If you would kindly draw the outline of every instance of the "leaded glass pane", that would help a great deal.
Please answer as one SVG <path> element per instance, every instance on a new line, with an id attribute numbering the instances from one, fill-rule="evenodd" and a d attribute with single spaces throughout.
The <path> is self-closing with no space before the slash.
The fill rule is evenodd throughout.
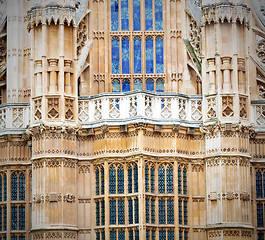
<path id="1" fill-rule="evenodd" d="M 183 194 L 187 194 L 187 171 L 185 167 L 183 170 Z"/>
<path id="2" fill-rule="evenodd" d="M 133 31 L 141 31 L 141 9 L 140 0 L 133 0 Z"/>
<path id="3" fill-rule="evenodd" d="M 182 182 L 181 173 L 181 169 L 182 168 L 178 167 L 178 193 L 181 194 L 182 192 Z"/>
<path id="4" fill-rule="evenodd" d="M 182 230 L 179 230 L 179 240 L 183 240 L 183 234 Z"/>
<path id="5" fill-rule="evenodd" d="M 145 209 L 146 219 L 146 223 L 150 223 L 150 211 L 149 200 L 147 197 L 145 200 Z"/>
<path id="6" fill-rule="evenodd" d="M 124 192 L 124 170 L 122 166 L 119 166 L 118 169 L 117 173 L 118 177 L 118 192 L 119 194 L 123 194 Z"/>
<path id="7" fill-rule="evenodd" d="M 155 240 L 155 230 L 152 230 L 152 240 Z"/>
<path id="8" fill-rule="evenodd" d="M 1 205 L 0 207 L 0 231 L 3 231 L 3 225 L 2 218 L 2 214 L 3 210 Z M 0 237 L 0 239 L 1 239 L 1 238 Z"/>
<path id="9" fill-rule="evenodd" d="M 133 239 L 133 230 L 129 230 L 129 239 Z"/>
<path id="10" fill-rule="evenodd" d="M 112 225 L 116 225 L 116 200 L 110 200 L 110 224 Z"/>
<path id="11" fill-rule="evenodd" d="M 25 230 L 25 206 L 20 206 L 19 209 L 19 230 Z"/>
<path id="12" fill-rule="evenodd" d="M 12 235 L 11 238 L 11 240 L 17 240 L 17 236 L 16 235 Z"/>
<path id="13" fill-rule="evenodd" d="M 163 0 L 155 0 L 155 29 L 156 31 L 160 31 L 163 30 Z"/>
<path id="14" fill-rule="evenodd" d="M 145 166 L 145 192 L 149 192 L 149 170 L 148 166 Z"/>
<path id="15" fill-rule="evenodd" d="M 118 240 L 125 240 L 125 231 L 121 230 L 120 230 L 118 234 Z"/>
<path id="16" fill-rule="evenodd" d="M 117 237 L 116 232 L 113 228 L 110 232 L 110 240 L 117 240 Z"/>
<path id="17" fill-rule="evenodd" d="M 119 31 L 119 0 L 111 0 L 111 30 L 114 31 Z"/>
<path id="18" fill-rule="evenodd" d="M 139 202 L 137 197 L 134 201 L 134 208 L 135 220 L 135 224 L 139 223 Z"/>
<path id="19" fill-rule="evenodd" d="M 119 80 L 116 79 L 112 81 L 112 92 L 120 92 L 120 84 Z"/>
<path id="20" fill-rule="evenodd" d="M 104 181 L 105 183 L 104 178 L 104 169 L 102 166 L 101 171 L 101 193 L 103 196 L 105 191 L 104 190 L 105 186 Z"/>
<path id="21" fill-rule="evenodd" d="M 147 37 L 146 42 L 146 73 L 149 74 L 154 73 L 154 56 L 153 49 L 154 51 L 153 47 L 154 49 L 153 43 L 153 39 L 151 37 Z M 153 89 L 152 91 L 154 91 Z"/>
<path id="22" fill-rule="evenodd" d="M 18 223 L 17 220 L 18 214 L 18 210 L 16 206 L 12 206 L 11 209 L 11 230 L 18 230 L 18 225 L 17 227 Z"/>
<path id="23" fill-rule="evenodd" d="M 164 83 L 163 79 L 158 79 L 156 83 L 156 91 L 159 92 L 164 92 Z"/>
<path id="24" fill-rule="evenodd" d="M 184 231 L 184 240 L 188 240 L 188 232 L 186 231 Z"/>
<path id="25" fill-rule="evenodd" d="M 96 226 L 99 226 L 100 224 L 100 204 L 98 200 L 96 203 Z"/>
<path id="26" fill-rule="evenodd" d="M 139 37 L 135 37 L 134 40 L 134 73 L 141 73 L 141 62 L 142 64 L 141 59 L 142 59 L 141 54 L 141 39 Z"/>
<path id="27" fill-rule="evenodd" d="M 20 235 L 19 238 L 19 240 L 25 240 L 25 235 Z"/>
<path id="28" fill-rule="evenodd" d="M 160 166 L 158 172 L 158 189 L 159 193 L 165 193 L 165 170 L 163 166 Z"/>
<path id="29" fill-rule="evenodd" d="M 154 224 L 155 224 L 155 200 L 153 197 L 151 200 L 151 223 Z"/>
<path id="30" fill-rule="evenodd" d="M 179 199 L 178 201 L 178 205 L 179 217 L 179 224 L 183 224 L 182 215 L 182 200 Z"/>
<path id="31" fill-rule="evenodd" d="M 112 40 L 112 73 L 114 74 L 118 74 L 120 73 L 119 56 L 119 41 L 118 37 L 114 37 Z"/>
<path id="32" fill-rule="evenodd" d="M 105 231 L 102 231 L 101 234 L 101 240 L 105 240 Z"/>
<path id="33" fill-rule="evenodd" d="M 103 201 L 105 200 L 101 201 L 101 225 L 105 225 L 105 201 Z"/>
<path id="34" fill-rule="evenodd" d="M 264 233 L 263 232 L 259 232 L 258 235 L 258 240 L 264 240 Z"/>
<path id="35" fill-rule="evenodd" d="M 96 232 L 96 240 L 100 240 L 100 232 Z"/>
<path id="36" fill-rule="evenodd" d="M 170 240 L 174 240 L 174 230 L 169 230 L 168 233 L 168 238 L 166 239 Z"/>
<path id="37" fill-rule="evenodd" d="M 121 30 L 124 31 L 129 31 L 129 11 L 128 0 L 121 0 Z"/>
<path id="38" fill-rule="evenodd" d="M 153 5 L 152 1 L 148 0 L 145 0 L 145 30 L 148 31 L 152 31 L 153 29 Z"/>
<path id="39" fill-rule="evenodd" d="M 3 216 L 4 214 L 3 219 L 3 226 L 4 224 L 3 228 L 5 232 L 7 228 L 7 209 L 5 205 L 3 208 Z"/>
<path id="40" fill-rule="evenodd" d="M 257 226 L 259 227 L 263 227 L 263 204 L 259 203 L 257 205 Z"/>
<path id="41" fill-rule="evenodd" d="M 8 200 L 7 199 L 7 178 L 5 173 L 4 178 L 4 187 L 3 185 L 4 189 L 4 201 Z"/>
<path id="42" fill-rule="evenodd" d="M 129 224 L 133 224 L 133 201 L 134 200 L 130 199 L 128 201 L 128 219 L 129 217 L 128 221 L 129 219 Z"/>
<path id="43" fill-rule="evenodd" d="M 167 201 L 167 224 L 174 224 L 174 200 L 170 198 Z"/>
<path id="44" fill-rule="evenodd" d="M 122 40 L 122 73 L 125 74 L 129 74 L 130 72 L 130 64 L 129 60 L 130 56 L 129 51 L 129 39 L 126 37 L 125 36 Z"/>
<path id="45" fill-rule="evenodd" d="M 164 230 L 160 230 L 159 233 L 159 240 L 167 240 L 166 237 L 166 231 Z"/>
<path id="46" fill-rule="evenodd" d="M 25 199 L 25 178 L 24 174 L 21 174 L 19 178 L 19 200 L 24 201 Z"/>
<path id="47" fill-rule="evenodd" d="M 150 240 L 150 230 L 148 229 L 146 229 L 146 240 Z"/>
<path id="48" fill-rule="evenodd" d="M 142 81 L 140 79 L 136 79 L 134 82 L 134 90 L 142 90 Z"/>
<path id="49" fill-rule="evenodd" d="M 167 169 L 167 173 L 166 171 L 167 177 L 167 193 L 173 193 L 173 170 L 171 166 L 170 165 Z"/>
<path id="50" fill-rule="evenodd" d="M 156 73 L 163 73 L 164 71 L 164 63 L 163 46 L 163 41 L 162 37 L 158 36 L 160 37 L 157 37 L 156 42 Z M 161 85 L 159 90 L 159 88 L 157 88 L 157 92 L 161 91 Z"/>
<path id="51" fill-rule="evenodd" d="M 135 240 L 139 240 L 139 230 L 135 230 Z"/>
<path id="52" fill-rule="evenodd" d="M 12 201 L 16 201 L 18 197 L 17 194 L 18 194 L 17 187 L 18 187 L 17 184 L 17 175 L 15 174 L 13 174 L 11 180 L 11 199 Z"/>
<path id="53" fill-rule="evenodd" d="M 185 199 L 184 204 L 184 225 L 187 225 L 188 223 L 188 213 L 187 202 Z"/>
<path id="54" fill-rule="evenodd" d="M 148 79 L 146 82 L 146 90 L 150 91 L 154 91 L 154 81 L 152 79 Z"/>
<path id="55" fill-rule="evenodd" d="M 96 195 L 99 195 L 99 169 L 97 169 L 96 172 Z"/>
<path id="56" fill-rule="evenodd" d="M 134 191 L 135 193 L 138 192 L 138 168 L 137 164 L 134 168 Z"/>
<path id="57" fill-rule="evenodd" d="M 265 171 L 263 174 L 263 197 L 265 197 Z"/>
<path id="58" fill-rule="evenodd" d="M 132 168 L 133 167 L 129 166 L 128 171 L 128 193 L 132 193 Z"/>
<path id="59" fill-rule="evenodd" d="M 112 166 L 109 171 L 109 193 L 112 194 L 116 194 L 116 171 L 114 167 Z"/>
<path id="60" fill-rule="evenodd" d="M 160 199 L 159 202 L 159 224 L 164 224 L 166 223 L 165 218 L 165 201 L 164 199 Z"/>
<path id="61" fill-rule="evenodd" d="M 124 224 L 125 224 L 125 210 L 124 201 L 123 199 L 119 199 L 118 202 L 118 223 L 119 225 Z"/>
<path id="62" fill-rule="evenodd" d="M 150 178 L 151 192 L 152 193 L 156 192 L 155 191 L 155 169 L 153 165 L 150 170 L 151 180 Z"/>
<path id="63" fill-rule="evenodd" d="M 2 180 L 3 176 L 1 174 L 0 176 L 0 202 L 4 201 L 3 200 L 2 197 L 3 193 L 2 195 L 3 184 L 3 181 Z"/>

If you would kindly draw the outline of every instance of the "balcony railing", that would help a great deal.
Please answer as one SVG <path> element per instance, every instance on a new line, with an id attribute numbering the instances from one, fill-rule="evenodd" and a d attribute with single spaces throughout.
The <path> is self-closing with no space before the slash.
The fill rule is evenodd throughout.
<path id="1" fill-rule="evenodd" d="M 256 130 L 259 131 L 265 131 L 265 100 L 257 100 L 255 101 L 251 101 L 252 111 L 252 118 L 251 120 L 254 124 Z"/>

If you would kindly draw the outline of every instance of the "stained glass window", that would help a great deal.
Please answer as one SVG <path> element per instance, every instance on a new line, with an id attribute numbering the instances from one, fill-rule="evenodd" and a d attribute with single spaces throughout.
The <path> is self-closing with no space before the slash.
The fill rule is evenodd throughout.
<path id="1" fill-rule="evenodd" d="M 124 192 L 124 170 L 122 166 L 119 166 L 118 169 L 117 174 L 118 172 L 118 192 L 119 194 L 123 194 Z"/>
<path id="2" fill-rule="evenodd" d="M 120 81 L 116 79 L 112 81 L 112 92 L 120 92 Z"/>
<path id="3" fill-rule="evenodd" d="M 130 165 L 128 168 L 128 193 L 132 193 L 132 168 Z"/>
<path id="4" fill-rule="evenodd" d="M 155 0 L 155 30 L 158 31 L 163 30 L 163 0 Z"/>
<path id="5" fill-rule="evenodd" d="M 141 39 L 139 37 L 135 37 L 134 40 L 134 73 L 141 73 L 141 62 L 142 64 L 141 60 L 142 56 L 141 55 Z"/>
<path id="6" fill-rule="evenodd" d="M 184 240 L 188 240 L 188 232 L 186 231 L 184 231 Z"/>
<path id="7" fill-rule="evenodd" d="M 181 194 L 182 192 L 182 182 L 181 173 L 181 169 L 182 168 L 178 167 L 178 193 Z"/>
<path id="8" fill-rule="evenodd" d="M 101 240 L 105 240 L 105 231 L 102 231 L 101 234 Z"/>
<path id="9" fill-rule="evenodd" d="M 11 238 L 11 240 L 17 240 L 17 236 L 16 235 L 12 235 Z"/>
<path id="10" fill-rule="evenodd" d="M 146 90 L 153 91 L 154 91 L 154 81 L 152 79 L 148 79 L 146 82 Z"/>
<path id="11" fill-rule="evenodd" d="M 100 224 L 100 204 L 98 200 L 96 203 L 96 225 L 99 226 Z"/>
<path id="12" fill-rule="evenodd" d="M 109 171 L 109 193 L 111 194 L 115 194 L 116 192 L 116 171 L 114 167 L 112 166 Z"/>
<path id="13" fill-rule="evenodd" d="M 159 167 L 158 174 L 158 189 L 159 193 L 165 193 L 165 170 L 163 166 L 162 165 Z"/>
<path id="14" fill-rule="evenodd" d="M 263 197 L 265 197 L 265 171 L 263 174 Z"/>
<path id="15" fill-rule="evenodd" d="M 111 0 L 111 30 L 114 31 L 119 31 L 119 0 Z"/>
<path id="16" fill-rule="evenodd" d="M 164 224 L 166 223 L 165 218 L 165 201 L 164 199 L 160 199 L 159 202 L 159 224 Z"/>
<path id="17" fill-rule="evenodd" d="M 139 166 L 135 165 L 134 170 L 134 191 L 135 193 L 138 192 L 138 167 Z"/>
<path id="18" fill-rule="evenodd" d="M 264 240 L 264 233 L 262 232 L 258 232 L 258 240 Z"/>
<path id="19" fill-rule="evenodd" d="M 125 36 L 122 40 L 122 74 L 129 74 L 130 72 L 130 64 L 129 57 L 130 59 L 129 46 L 129 39 L 126 37 Z"/>
<path id="20" fill-rule="evenodd" d="M 98 230 L 96 233 L 96 240 L 100 240 L 100 232 Z"/>
<path id="21" fill-rule="evenodd" d="M 121 30 L 124 31 L 129 31 L 129 11 L 128 0 L 121 0 Z"/>
<path id="22" fill-rule="evenodd" d="M 141 31 L 141 11 L 140 0 L 133 0 L 133 31 Z"/>
<path id="23" fill-rule="evenodd" d="M 151 166 L 150 173 L 151 176 L 150 177 L 151 193 L 153 193 L 155 192 L 155 170 L 154 166 Z"/>
<path id="24" fill-rule="evenodd" d="M 182 230 L 179 230 L 179 240 L 183 240 L 183 234 Z"/>
<path id="25" fill-rule="evenodd" d="M 139 203 L 138 198 L 135 198 L 134 201 L 134 208 L 135 220 L 135 224 L 139 223 Z"/>
<path id="26" fill-rule="evenodd" d="M 119 56 L 119 41 L 118 37 L 114 37 L 112 40 L 112 73 L 114 74 L 118 74 L 120 73 Z"/>
<path id="27" fill-rule="evenodd" d="M 145 208 L 146 216 L 146 223 L 150 223 L 150 215 L 148 214 L 150 214 L 149 210 L 150 212 L 149 200 L 147 197 L 145 200 L 146 204 Z"/>
<path id="28" fill-rule="evenodd" d="M 155 224 L 155 200 L 153 197 L 151 200 L 151 223 L 154 224 Z"/>
<path id="29" fill-rule="evenodd" d="M 152 230 L 152 240 L 155 240 L 155 230 Z"/>
<path id="30" fill-rule="evenodd" d="M 17 221 L 18 215 L 17 206 L 12 206 L 11 209 L 11 230 L 18 230 L 18 226 L 16 225 L 18 225 Z"/>
<path id="31" fill-rule="evenodd" d="M 153 39 L 151 37 L 147 37 L 146 40 L 146 72 L 147 74 L 151 74 L 154 73 L 154 56 L 153 49 L 154 51 L 153 47 L 154 49 L 153 43 Z M 150 0 L 146 0 L 148 1 Z M 153 89 L 152 91 L 154 91 Z"/>
<path id="32" fill-rule="evenodd" d="M 187 171 L 185 167 L 183 170 L 183 194 L 187 194 Z"/>
<path id="33" fill-rule="evenodd" d="M 3 195 L 2 192 L 3 194 L 2 188 L 3 190 L 3 181 L 2 180 L 3 176 L 1 174 L 0 176 L 0 202 L 4 201 L 3 200 L 2 195 Z"/>
<path id="34" fill-rule="evenodd" d="M 164 81 L 162 79 L 158 79 L 156 83 L 156 91 L 159 92 L 164 92 Z"/>
<path id="35" fill-rule="evenodd" d="M 167 224 L 174 224 L 174 200 L 170 198 L 167 201 Z"/>
<path id="36" fill-rule="evenodd" d="M 5 232 L 7 228 L 7 208 L 5 205 L 3 208 L 3 216 L 4 214 L 3 219 L 3 224 L 4 226 L 3 227 Z"/>
<path id="37" fill-rule="evenodd" d="M 99 195 L 99 169 L 97 169 L 96 172 L 96 195 Z"/>
<path id="38" fill-rule="evenodd" d="M 134 90 L 142 90 L 142 81 L 140 79 L 136 79 L 134 82 Z"/>
<path id="39" fill-rule="evenodd" d="M 130 81 L 127 79 L 125 79 L 122 83 L 122 92 L 125 92 L 130 91 Z"/>
<path id="40" fill-rule="evenodd" d="M 150 240 L 150 230 L 148 229 L 146 229 L 146 240 Z"/>
<path id="41" fill-rule="evenodd" d="M 170 165 L 167 169 L 167 174 L 166 172 L 167 176 L 167 193 L 173 193 L 173 170 L 171 166 Z"/>
<path id="42" fill-rule="evenodd" d="M 4 201 L 8 200 L 7 199 L 7 178 L 5 173 L 4 178 Z"/>
<path id="43" fill-rule="evenodd" d="M 20 235 L 19 238 L 19 240 L 25 240 L 25 235 Z"/>
<path id="44" fill-rule="evenodd" d="M 133 230 L 129 230 L 129 239 L 133 239 Z"/>
<path id="45" fill-rule="evenodd" d="M 21 205 L 19 208 L 19 230 L 25 230 L 25 206 Z"/>
<path id="46" fill-rule="evenodd" d="M 104 169 L 102 166 L 101 171 L 101 194 L 103 195 L 105 191 L 104 190 L 105 186 L 104 181 L 105 183 L 104 178 Z"/>
<path id="47" fill-rule="evenodd" d="M 101 201 L 101 225 L 105 225 L 105 201 L 103 201 L 105 200 Z"/>
<path id="48" fill-rule="evenodd" d="M 18 197 L 17 194 L 18 194 L 17 189 L 18 191 L 17 186 L 17 175 L 15 174 L 13 174 L 11 180 L 11 199 L 12 201 L 16 201 Z"/>
<path id="49" fill-rule="evenodd" d="M 163 52 L 163 41 L 162 36 L 161 38 L 160 36 L 156 38 L 156 73 L 163 73 L 164 71 L 164 62 L 163 55 L 164 57 Z M 158 92 L 158 89 L 157 90 Z"/>
<path id="50" fill-rule="evenodd" d="M 152 1 L 148 0 L 145 0 L 145 30 L 148 31 L 152 31 L 153 29 L 153 5 Z"/>
<path id="51" fill-rule="evenodd" d="M 110 200 L 110 207 L 109 205 L 110 211 L 110 224 L 114 225 L 112 224 L 116 225 L 116 200 Z"/>
<path id="52" fill-rule="evenodd" d="M 259 227 L 263 227 L 263 204 L 259 203 L 257 205 L 257 226 Z"/>
<path id="53" fill-rule="evenodd" d="M 149 192 L 149 170 L 148 166 L 145 166 L 145 192 Z"/>
<path id="54" fill-rule="evenodd" d="M 117 240 L 117 237 L 116 232 L 113 228 L 110 232 L 110 240 Z"/>
<path id="55" fill-rule="evenodd" d="M 167 240 L 166 237 L 166 231 L 164 230 L 160 230 L 159 233 L 159 240 Z"/>
<path id="56" fill-rule="evenodd" d="M 129 224 L 133 224 L 133 201 L 134 200 L 130 199 L 128 201 L 128 219 L 129 217 L 128 221 L 129 219 Z"/>
<path id="57" fill-rule="evenodd" d="M 139 240 L 139 230 L 135 230 L 135 240 Z"/>
<path id="58" fill-rule="evenodd" d="M 24 201 L 25 199 L 25 177 L 23 173 L 21 175 L 20 173 L 19 182 L 19 200 Z"/>
<path id="59" fill-rule="evenodd" d="M 121 230 L 120 230 L 118 234 L 118 239 L 121 240 L 125 240 L 125 231 Z"/>
<path id="60" fill-rule="evenodd" d="M 179 224 L 183 224 L 182 215 L 182 200 L 179 199 L 178 201 L 178 205 L 179 217 Z"/>
<path id="61" fill-rule="evenodd" d="M 187 225 L 188 223 L 188 213 L 187 202 L 185 199 L 184 204 L 184 225 Z"/>
<path id="62" fill-rule="evenodd" d="M 174 230 L 168 230 L 168 238 L 166 239 L 170 240 L 174 240 Z"/>
<path id="63" fill-rule="evenodd" d="M 124 201 L 123 199 L 119 199 L 118 202 L 118 223 L 119 225 L 124 224 L 125 224 L 125 210 Z"/>

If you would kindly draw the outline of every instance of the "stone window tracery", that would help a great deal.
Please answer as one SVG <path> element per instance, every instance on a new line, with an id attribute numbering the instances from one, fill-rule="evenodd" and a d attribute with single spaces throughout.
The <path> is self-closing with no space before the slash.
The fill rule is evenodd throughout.
<path id="1" fill-rule="evenodd" d="M 110 194 L 114 194 L 118 193 L 119 194 L 123 194 L 124 192 L 124 167 L 119 164 L 115 164 L 117 165 L 112 165 L 109 170 L 109 192 Z M 117 178 L 117 183 L 116 181 Z"/>

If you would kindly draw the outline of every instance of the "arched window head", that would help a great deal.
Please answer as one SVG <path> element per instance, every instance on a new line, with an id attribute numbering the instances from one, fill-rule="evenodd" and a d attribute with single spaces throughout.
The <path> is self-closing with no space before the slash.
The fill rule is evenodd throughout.
<path id="1" fill-rule="evenodd" d="M 164 92 L 164 80 L 162 79 L 158 79 L 156 83 L 156 91 L 159 92 Z"/>
<path id="2" fill-rule="evenodd" d="M 112 82 L 112 92 L 120 92 L 120 83 L 118 79 L 114 79 Z"/>
<path id="3" fill-rule="evenodd" d="M 142 90 L 142 81 L 140 79 L 136 79 L 134 82 L 134 90 Z"/>
<path id="4" fill-rule="evenodd" d="M 130 81 L 127 79 L 125 79 L 122 83 L 122 92 L 126 92 L 130 91 Z"/>
<path id="5" fill-rule="evenodd" d="M 146 90 L 150 91 L 154 91 L 154 83 L 153 79 L 147 79 L 146 84 Z"/>

